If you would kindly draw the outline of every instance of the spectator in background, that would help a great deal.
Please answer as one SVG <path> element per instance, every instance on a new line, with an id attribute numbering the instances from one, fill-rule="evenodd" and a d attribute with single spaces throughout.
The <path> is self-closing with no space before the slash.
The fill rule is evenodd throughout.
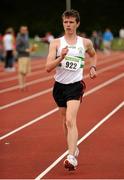
<path id="1" fill-rule="evenodd" d="M 0 36 L 0 61 L 3 61 L 4 60 L 3 53 L 3 37 L 1 33 Z"/>
<path id="2" fill-rule="evenodd" d="M 103 49 L 106 54 L 110 54 L 111 46 L 112 41 L 113 39 L 113 35 L 110 29 L 108 27 L 103 34 Z"/>
<path id="3" fill-rule="evenodd" d="M 100 48 L 100 39 L 98 34 L 97 31 L 93 31 L 91 36 L 91 40 L 96 51 L 98 51 Z"/>
<path id="4" fill-rule="evenodd" d="M 83 37 L 84 38 L 88 37 L 87 36 L 85 32 L 79 32 L 79 36 Z"/>
<path id="5" fill-rule="evenodd" d="M 123 47 L 124 43 L 124 27 L 122 27 L 119 31 L 119 42 L 118 43 L 120 47 Z"/>
<path id="6" fill-rule="evenodd" d="M 11 72 L 11 71 L 15 71 L 14 62 L 15 46 L 15 41 L 14 32 L 13 28 L 8 28 L 5 33 L 4 37 L 3 38 L 3 45 L 4 49 L 5 61 L 5 70 Z"/>
<path id="7" fill-rule="evenodd" d="M 19 85 L 21 90 L 24 90 L 26 86 L 26 77 L 29 72 L 31 72 L 31 67 L 30 56 L 30 52 L 31 52 L 37 49 L 36 44 L 33 44 L 35 45 L 31 47 L 29 43 L 28 27 L 26 26 L 21 26 L 20 29 L 20 31 L 17 36 L 16 41 L 16 47 L 18 58 L 18 65 L 19 81 Z"/>
<path id="8" fill-rule="evenodd" d="M 45 37 L 43 37 L 42 36 L 41 41 L 46 43 L 49 44 L 50 44 L 50 43 L 54 38 L 54 37 L 51 32 L 47 32 L 45 35 Z"/>
<path id="9" fill-rule="evenodd" d="M 102 31 L 99 30 L 97 33 L 98 33 L 99 41 L 99 49 L 102 51 L 103 50 L 102 45 L 103 44 Z"/>
<path id="10" fill-rule="evenodd" d="M 119 31 L 119 38 L 123 39 L 124 41 L 124 27 L 122 27 Z"/>

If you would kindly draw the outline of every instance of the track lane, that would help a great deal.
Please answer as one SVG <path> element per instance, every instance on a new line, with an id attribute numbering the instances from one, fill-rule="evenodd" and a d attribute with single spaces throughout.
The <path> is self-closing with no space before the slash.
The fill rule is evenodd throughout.
<path id="1" fill-rule="evenodd" d="M 110 178 L 123 178 L 123 170 L 122 166 L 118 165 L 116 170 L 116 161 L 111 163 L 111 159 L 104 159 L 106 155 L 107 157 L 111 156 L 115 161 L 117 158 L 117 164 L 120 160 L 121 163 L 119 164 L 123 165 L 124 161 L 124 160 L 121 155 L 119 153 L 123 149 L 122 146 L 116 148 L 116 159 L 114 154 L 111 155 L 111 152 L 107 152 L 104 156 L 104 150 L 102 151 L 104 158 L 103 158 L 106 162 L 106 164 L 99 164 L 102 162 L 96 162 L 97 153 L 99 154 L 99 143 L 101 148 L 101 146 L 102 140 L 100 144 L 98 137 L 96 141 L 90 142 L 96 144 L 92 147 L 92 145 L 86 151 L 82 147 L 81 152 L 83 153 L 79 159 L 80 165 L 80 169 L 73 173 L 69 173 L 62 168 L 62 162 L 60 162 L 51 172 L 50 170 L 50 174 L 42 177 L 45 179 L 50 179 L 48 178 L 59 179 L 57 178 L 66 179 L 70 178 L 73 179 L 81 179 L 90 178 L 95 179 L 100 178 L 105 179 L 109 177 Z M 97 124 L 98 119 L 101 119 L 106 116 L 106 114 L 117 106 L 122 101 L 124 101 L 124 87 L 120 90 L 119 89 L 120 84 L 122 84 L 123 80 L 124 79 L 122 79 L 109 86 L 108 86 L 103 90 L 97 92 L 93 95 L 87 96 L 84 100 L 83 104 L 81 105 L 83 106 L 80 110 L 78 116 L 79 138 L 80 138 L 86 134 L 95 124 Z M 122 123 L 118 125 L 121 129 L 122 133 L 123 131 L 123 126 L 124 106 L 124 102 L 123 103 L 123 107 L 121 110 L 121 114 L 118 114 L 115 119 L 117 124 L 118 124 L 119 116 Z M 95 153 L 96 157 L 94 157 L 94 151 L 93 151 L 92 156 L 87 159 L 83 156 L 88 153 L 86 152 L 91 153 L 93 148 L 97 147 L 97 152 Z M 109 144 L 113 143 L 112 146 L 114 149 L 115 145 L 114 141 L 109 141 L 109 138 L 107 144 L 105 144 L 105 148 Z M 115 91 L 119 90 L 117 96 L 115 96 L 115 94 L 113 90 L 114 87 Z M 121 141 L 123 141 L 124 134 L 121 133 L 121 137 L 120 138 Z M 83 147 L 84 147 L 87 142 L 83 141 Z M 111 129 L 114 127 L 112 125 L 113 121 L 111 121 L 111 125 Z M 98 170 L 98 171 L 93 169 L 97 166 Z M 94 170 L 90 172 L 90 167 Z M 116 141 L 118 138 L 115 133 Z M 108 169 L 108 165 L 109 163 L 110 167 Z M 111 132 L 112 130 L 110 130 L 110 134 L 112 135 Z M 104 172 L 101 170 L 105 169 L 105 171 Z M 112 92 L 108 95 L 108 92 Z M 90 98 L 90 104 L 89 102 L 88 98 L 89 100 Z M 115 172 L 113 176 L 113 171 Z M 89 111 L 88 113 L 88 109 L 90 109 Z M 118 136 L 119 134 L 120 132 L 118 132 Z M 119 155 L 119 159 L 118 161 L 118 157 Z M 86 160 L 84 163 L 84 159 Z M 41 172 L 45 172 L 43 171 L 41 170 Z M 79 147 L 82 146 L 81 144 Z M 116 124 L 115 126 L 116 129 Z M 98 168 L 100 167 L 101 169 Z M 90 160 L 91 157 L 91 161 Z"/>
<path id="2" fill-rule="evenodd" d="M 50 78 L 50 80 L 48 79 L 47 81 L 43 81 L 43 82 L 36 84 L 38 85 L 33 85 L 29 87 L 24 91 L 22 91 L 19 89 L 12 92 L 6 93 L 1 95 L 1 109 L 4 106 L 9 104 L 12 103 L 16 102 L 25 98 L 26 98 L 37 95 L 39 93 L 50 88 L 51 87 L 52 87 L 54 79 L 53 81 L 53 78 Z"/>
<path id="3" fill-rule="evenodd" d="M 123 152 L 123 140 L 124 136 L 122 126 L 123 126 L 124 104 L 123 102 L 123 107 L 121 108 L 113 115 L 100 127 L 92 134 L 79 145 L 80 151 L 79 161 L 79 165 L 76 171 L 77 172 L 69 172 L 63 169 L 62 166 L 62 161 L 49 172 L 44 176 L 45 175 L 40 176 L 44 179 L 60 179 L 58 178 L 65 179 L 123 179 L 124 175 L 123 170 L 124 159 Z M 40 179 L 36 178 L 36 180 Z"/>
<path id="4" fill-rule="evenodd" d="M 57 140 L 58 143 L 56 143 L 56 139 L 54 139 L 54 137 L 58 137 L 58 136 L 63 138 L 63 133 L 57 131 L 58 127 L 63 128 L 61 127 L 61 123 L 59 120 L 59 127 L 58 124 L 58 115 L 56 118 L 57 113 L 52 115 L 50 115 L 52 116 L 41 123 L 46 124 L 45 126 L 44 124 L 42 129 L 40 123 L 41 122 L 37 123 L 38 127 L 35 126 L 37 125 L 33 125 L 34 129 L 30 127 L 25 129 L 26 133 L 28 131 L 27 135 L 22 131 L 18 134 L 13 136 L 17 139 L 13 139 L 11 136 L 3 141 L 4 144 L 2 148 L 2 151 L 12 154 L 13 151 L 13 159 L 17 160 L 15 157 L 18 157 L 18 162 L 16 162 L 17 164 L 16 168 L 17 170 L 17 174 L 15 175 L 13 169 L 14 171 L 14 166 L 10 168 L 8 167 L 15 163 L 13 162 L 14 163 L 9 162 L 11 163 L 6 162 L 7 165 L 8 163 L 7 172 L 9 178 L 11 176 L 13 171 L 13 177 L 18 177 L 23 174 L 23 164 L 27 171 L 28 172 L 24 172 L 25 176 L 26 177 L 30 177 L 37 172 L 41 172 L 41 167 L 44 165 L 40 163 L 46 161 L 46 165 L 48 165 L 51 161 L 50 159 L 46 159 L 42 161 L 42 156 L 41 158 L 42 151 L 42 149 L 46 158 L 48 158 L 49 157 L 47 152 L 46 151 L 51 148 L 51 156 L 55 156 L 57 157 L 62 154 L 65 150 L 65 138 L 61 143 L 62 143 L 62 147 L 58 147 L 58 145 L 53 147 L 54 142 L 56 144 L 61 144 L 59 143 L 61 142 Z M 42 144 L 37 143 L 39 139 L 42 142 L 41 140 L 43 140 L 48 138 L 46 137 L 53 138 L 53 144 L 49 144 L 49 141 L 46 140 L 47 146 L 48 147 L 43 147 Z M 92 124 L 90 121 L 87 128 L 86 124 L 84 131 L 87 130 L 91 128 Z M 107 99 L 109 100 L 103 103 L 108 103 L 106 107 L 108 108 L 108 104 L 111 103 L 111 99 Z M 93 122 L 95 122 L 95 116 L 97 111 L 95 111 L 93 115 L 94 119 L 93 118 Z M 17 155 L 20 154 L 24 155 L 22 158 L 23 161 L 19 161 L 22 159 Z M 117 86 L 120 88 L 120 84 L 124 83 L 121 79 L 121 83 L 119 82 Z M 91 84 L 87 83 L 89 84 L 87 88 L 91 89 L 89 88 L 92 86 L 92 82 Z M 6 145 L 8 145 L 9 141 L 11 146 L 9 149 Z M 84 103 L 86 103 L 88 98 L 84 98 Z M 51 126 L 47 128 L 47 122 L 49 124 L 50 122 Z M 32 159 L 32 156 L 36 156 L 35 157 L 37 160 Z M 100 95 L 96 97 L 101 99 L 101 92 Z M 51 133 L 46 136 L 46 132 L 51 132 Z M 25 157 L 27 161 L 25 165 L 24 164 L 25 159 Z M 1 160 L 5 160 L 5 155 Z M 109 96 L 107 92 L 105 97 Z M 37 152 L 40 158 L 40 160 L 37 156 Z M 31 167 L 30 168 L 29 165 L 29 161 L 31 161 L 30 163 Z M 110 89 L 112 90 L 115 88 L 113 87 Z M 82 109 L 81 111 L 81 118 L 82 116 Z M 8 161 L 10 157 L 7 156 Z M 55 127 L 52 127 L 54 123 Z M 37 127 L 39 131 L 37 133 Z M 33 148 L 31 141 L 33 142 Z M 32 167 L 32 175 L 31 173 L 31 169 Z M 109 94 L 111 91 L 108 90 Z M 122 93 L 119 92 L 120 96 Z M 91 103 L 90 103 L 88 106 L 87 104 L 88 108 Z M 102 80 L 102 75 L 101 77 L 101 82 Z M 34 141 L 30 140 L 32 138 Z M 18 139 L 20 141 L 17 143 Z M 5 167 L 4 165 L 3 169 L 3 171 Z M 60 172 L 59 176 L 62 173 Z M 122 73 L 122 69 L 121 67 L 121 71 Z M 56 130 L 56 132 L 52 132 Z M 41 132 L 43 133 L 41 136 Z M 8 148 L 8 152 L 6 149 Z M 17 151 L 16 153 L 16 149 L 17 147 Z M 53 159 L 56 157 L 52 157 Z M 94 83 L 92 80 L 93 84 L 94 84 L 95 80 Z M 94 104 L 93 107 L 95 106 Z M 84 128 L 84 123 L 83 126 Z M 32 133 L 33 130 L 33 135 Z"/>
<path id="5" fill-rule="evenodd" d="M 106 65 L 108 66 L 112 64 L 114 62 L 118 62 L 119 60 L 123 60 L 124 56 L 124 54 L 120 54 L 120 55 L 117 56 L 117 55 L 113 57 L 109 58 L 111 57 L 107 57 L 105 60 L 101 58 L 99 59 L 97 67 L 100 66 L 101 68 Z M 48 74 L 44 72 L 46 71 L 45 70 L 40 68 L 39 67 L 39 72 L 37 69 L 37 72 L 33 72 L 27 76 L 27 81 L 30 81 L 35 79 L 36 78 L 40 78 L 40 76 L 43 76 Z M 7 81 L 0 83 L 1 89 L 9 88 L 10 86 L 14 86 L 18 84 L 17 78 L 17 74 L 15 77 L 9 79 L 12 81 Z M 88 68 L 87 65 L 90 66 L 88 65 L 89 63 L 88 57 L 86 60 L 86 64 L 87 64 L 85 68 L 85 69 Z"/>
<path id="6" fill-rule="evenodd" d="M 0 177 L 5 177 L 20 178 L 24 179 L 25 178 L 35 178 L 38 173 L 42 171 L 47 167 L 58 157 L 66 150 L 65 140 L 63 136 L 62 127 L 62 123 L 59 119 L 59 115 L 58 112 L 48 117 L 45 121 L 39 122 L 14 135 L 9 137 L 2 141 L 1 147 L 3 154 L 2 156 L 5 164 L 6 164 L 6 176 L 4 170 Z M 79 112 L 78 120 L 78 125 L 80 126 L 79 131 L 79 137 L 85 134 L 85 130 L 91 129 L 95 124 L 109 112 L 114 108 L 114 105 L 120 103 L 120 99 L 122 92 L 119 91 L 119 95 L 116 100 L 113 99 L 114 93 L 113 91 L 107 99 L 101 107 L 101 99 L 104 99 L 106 94 L 108 95 L 108 89 L 111 88 L 112 90 L 115 84 L 120 84 L 120 80 L 113 84 L 108 87 L 104 88 L 99 91 L 94 93 L 91 95 L 84 98 L 84 101 Z M 66 173 L 66 177 L 69 175 L 65 172 L 60 163 L 61 169 L 57 170 L 59 177 Z M 93 109 L 90 108 L 90 113 L 87 111 L 92 101 L 91 96 L 94 100 L 95 97 L 95 102 L 98 106 L 93 106 Z M 101 98 L 97 98 L 99 93 L 101 94 Z M 13 151 L 13 156 L 8 156 L 10 155 Z M 107 105 L 111 102 L 112 106 Z M 14 157 L 18 157 L 17 161 Z M 7 147 L 7 142 L 10 143 Z M 14 158 L 16 161 L 11 160 Z M 100 114 L 96 113 L 100 111 Z M 16 168 L 16 174 L 14 173 Z M 82 117 L 83 114 L 83 119 L 79 117 Z M 103 112 L 103 107 L 105 108 Z M 89 116 L 92 117 L 93 118 L 89 118 Z M 59 142 L 61 138 L 61 143 Z M 6 147 L 8 149 L 6 152 Z M 97 114 L 97 117 L 94 116 Z M 52 172 L 53 179 L 54 177 Z M 47 150 L 50 149 L 50 151 Z M 9 164 L 8 162 L 9 159 Z M 62 175 L 61 173 L 62 170 Z"/>
<path id="7" fill-rule="evenodd" d="M 47 111 L 48 105 L 52 105 L 49 103 L 56 104 L 53 101 L 53 99 L 51 93 L 48 93 L 43 96 L 43 97 L 41 96 L 34 99 L 32 99 L 27 102 L 27 101 L 12 107 L 8 109 L 3 109 L 1 113 L 1 117 L 0 122 L 2 126 L 1 130 L 1 134 L 2 134 L 9 130 L 12 128 L 16 127 L 20 125 L 20 123 L 29 121 L 28 119 L 32 118 L 30 117 L 35 117 L 39 115 L 40 116 L 42 112 Z M 100 79 L 101 82 L 101 78 L 97 78 L 98 83 Z M 46 100 L 44 103 L 43 99 L 44 97 Z M 36 105 L 37 109 L 33 107 Z M 43 104 L 47 102 L 47 105 Z M 30 108 L 27 108 L 28 106 Z M 112 76 L 113 78 L 113 73 Z M 49 98 L 46 97 L 48 96 Z M 32 110 L 31 112 L 29 111 Z M 92 86 L 91 88 L 93 88 Z M 24 108 L 25 106 L 26 108 Z M 41 108 L 42 106 L 42 110 Z M 11 113 L 11 117 L 10 115 Z M 95 85 L 96 87 L 96 84 Z M 3 131 L 4 129 L 4 132 Z"/>
<path id="8" fill-rule="evenodd" d="M 14 72 L 8 72 L 4 71 L 4 68 L 2 68 L 2 72 L 0 72 L 0 80 L 2 77 L 2 81 L 3 80 L 9 77 L 16 77 L 16 75 L 18 67 L 17 62 L 16 62 L 14 66 L 16 69 L 16 71 Z M 32 72 L 33 70 L 34 72 L 35 66 L 37 68 L 38 67 L 39 68 L 41 66 L 43 68 L 45 64 L 46 60 L 45 58 L 39 58 L 41 59 L 36 60 L 38 59 L 31 59 Z M 41 63 L 42 61 L 42 65 Z"/>
<path id="9" fill-rule="evenodd" d="M 44 106 L 42 107 L 44 113 L 44 108 L 48 109 L 47 108 L 47 104 L 45 107 L 42 100 L 43 97 L 38 97 L 37 99 L 29 100 L 29 102 L 25 102 L 17 105 L 14 107 L 8 109 L 10 110 L 6 110 L 6 109 L 2 111 L 1 116 L 2 117 L 0 121 L 1 124 L 3 129 L 4 129 L 4 131 L 3 133 L 1 128 L 1 134 L 2 134 L 11 129 L 12 127 L 12 130 L 15 126 L 17 128 L 20 124 L 20 123 L 24 122 L 28 123 L 27 122 L 29 118 L 30 120 L 31 116 L 36 117 L 36 114 L 40 115 L 42 112 L 41 108 L 39 107 L 42 106 L 40 107 Z M 24 106 L 29 107 L 30 107 L 30 109 L 28 109 L 26 108 L 24 109 L 26 110 L 27 109 L 27 112 L 28 112 L 32 109 L 34 109 L 34 104 L 36 104 L 37 103 L 39 105 L 40 103 L 40 106 L 36 106 L 38 107 L 37 108 L 36 112 L 35 110 L 30 113 L 27 113 L 24 111 L 24 113 L 23 114 L 22 110 L 23 112 Z M 99 84 L 101 81 L 101 80 L 105 81 L 101 75 L 101 77 L 99 76 L 96 80 L 94 84 L 93 85 L 95 86 Z M 111 74 L 111 77 L 115 76 L 114 72 L 112 70 L 110 74 L 110 72 L 109 70 L 109 75 Z M 49 96 L 52 102 L 52 97 L 49 93 Z M 105 76 L 103 77 L 108 79 L 105 80 L 109 79 L 107 78 L 110 76 Z M 47 99 L 47 93 L 45 97 L 44 95 L 44 99 L 46 97 Z M 119 69 L 117 70 L 121 72 L 121 69 Z M 92 80 L 87 80 L 90 81 L 92 82 Z M 90 86 L 91 89 L 93 86 Z M 8 115 L 11 113 L 11 116 Z M 39 103 L 38 101 L 39 98 Z M 89 82 L 88 84 L 90 84 Z M 25 120 L 22 120 L 23 119 Z"/>
<path id="10" fill-rule="evenodd" d="M 7 102 L 13 104 L 11 103 L 13 98 L 13 100 L 17 100 L 15 99 L 18 98 L 21 100 L 20 98 L 24 96 L 23 95 L 27 96 L 31 94 L 29 93 L 34 93 L 32 92 L 34 88 L 33 87 L 38 87 L 38 86 L 39 84 L 39 87 L 41 86 L 40 85 L 43 86 L 41 83 L 41 80 L 43 81 L 47 81 L 50 79 L 53 79 L 52 74 L 51 75 L 45 78 L 43 78 L 40 80 L 40 83 L 38 80 L 37 85 L 37 86 L 33 86 L 35 84 L 31 82 L 30 85 L 31 87 L 28 87 L 28 90 L 30 89 L 30 91 L 26 91 L 28 93 L 21 93 L 20 89 L 19 91 L 15 91 L 14 95 L 13 97 L 13 92 L 10 91 L 10 92 L 0 95 L 1 97 L 1 105 L 3 105 L 4 106 L 6 102 L 7 105 Z M 102 73 L 102 74 L 108 72 L 106 71 L 110 71 L 111 69 L 111 72 L 114 68 L 118 69 L 117 68 L 119 69 L 121 67 L 123 73 L 123 66 L 121 65 L 124 65 L 124 62 L 119 62 L 117 63 L 116 63 L 112 65 L 106 67 L 102 67 L 104 68 L 98 70 L 97 72 L 98 76 Z M 87 75 L 84 75 L 84 80 L 88 78 L 90 76 L 87 74 L 86 73 L 87 71 L 85 73 L 83 73 Z M 40 88 L 36 88 L 38 89 L 36 90 L 41 89 L 42 89 L 42 87 Z M 9 99 L 10 101 L 10 102 L 8 101 Z M 22 95 L 21 97 L 19 96 Z M 50 82 L 46 82 L 48 83 Z M 32 86 L 31 85 L 32 83 Z"/>

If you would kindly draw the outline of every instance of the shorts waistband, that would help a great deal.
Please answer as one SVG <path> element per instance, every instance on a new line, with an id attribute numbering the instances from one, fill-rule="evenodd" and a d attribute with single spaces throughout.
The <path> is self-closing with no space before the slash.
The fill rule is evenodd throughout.
<path id="1" fill-rule="evenodd" d="M 82 80 L 72 83 L 66 84 L 64 84 L 57 81 L 54 82 L 56 83 L 63 86 L 67 86 L 80 83 L 81 82 L 85 82 Z"/>

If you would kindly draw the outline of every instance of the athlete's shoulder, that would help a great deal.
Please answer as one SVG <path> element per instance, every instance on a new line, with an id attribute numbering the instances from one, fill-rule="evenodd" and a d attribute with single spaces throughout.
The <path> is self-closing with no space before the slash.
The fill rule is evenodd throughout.
<path id="1" fill-rule="evenodd" d="M 50 44 L 51 48 L 52 47 L 58 48 L 60 44 L 60 38 L 56 38 L 52 40 Z"/>
<path id="2" fill-rule="evenodd" d="M 58 44 L 60 42 L 60 38 L 54 38 L 51 42 L 51 44 Z"/>
<path id="3" fill-rule="evenodd" d="M 88 38 L 83 38 L 82 36 L 83 41 L 86 45 L 89 44 L 87 45 L 92 44 L 92 41 Z"/>
<path id="4" fill-rule="evenodd" d="M 92 42 L 89 38 L 85 38 L 81 36 L 78 36 L 83 42 L 86 46 L 87 45 L 92 44 Z"/>
<path id="5" fill-rule="evenodd" d="M 93 46 L 92 41 L 88 38 L 86 38 L 82 37 L 82 39 L 84 46 L 86 50 L 90 48 L 88 47 L 92 47 Z"/>

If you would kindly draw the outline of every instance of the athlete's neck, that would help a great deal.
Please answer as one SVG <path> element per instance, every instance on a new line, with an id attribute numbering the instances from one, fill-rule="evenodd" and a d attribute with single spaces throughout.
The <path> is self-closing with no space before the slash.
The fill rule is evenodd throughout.
<path id="1" fill-rule="evenodd" d="M 65 34 L 64 37 L 68 44 L 73 45 L 71 44 L 76 44 L 77 40 L 77 34 Z"/>

